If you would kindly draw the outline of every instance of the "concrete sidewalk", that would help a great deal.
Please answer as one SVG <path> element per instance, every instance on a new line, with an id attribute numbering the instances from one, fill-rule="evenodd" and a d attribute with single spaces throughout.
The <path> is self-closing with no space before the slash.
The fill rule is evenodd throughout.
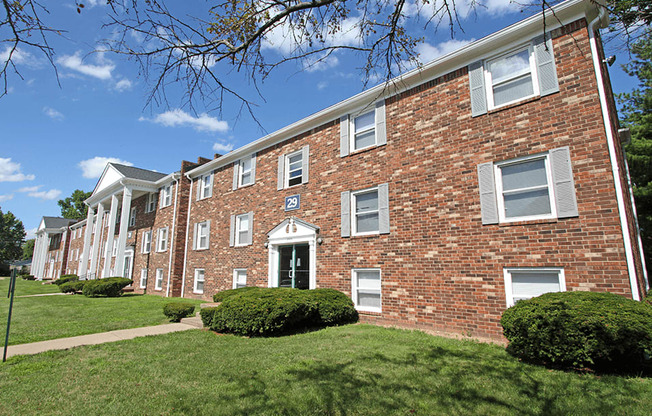
<path id="1" fill-rule="evenodd" d="M 7 357 L 11 357 L 17 355 L 30 355 L 52 350 L 63 350 L 79 346 L 88 345 L 93 345 L 131 339 L 144 336 L 165 334 L 193 329 L 197 329 L 197 326 L 181 323 L 171 323 L 162 325 L 120 330 L 51 340 L 32 343 L 9 346 L 7 352 Z"/>

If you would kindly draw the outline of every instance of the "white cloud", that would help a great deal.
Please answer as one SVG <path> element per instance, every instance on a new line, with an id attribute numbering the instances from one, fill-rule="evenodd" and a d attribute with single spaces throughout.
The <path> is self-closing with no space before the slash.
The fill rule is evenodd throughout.
<path id="1" fill-rule="evenodd" d="M 328 86 L 328 82 L 324 81 L 320 81 L 317 85 L 317 89 L 321 91 L 322 90 L 323 90 Z"/>
<path id="2" fill-rule="evenodd" d="M 20 163 L 12 162 L 10 158 L 0 158 L 0 182 L 19 182 L 27 180 L 34 180 L 35 176 L 31 174 L 26 175 L 21 172 L 20 173 L 21 167 Z"/>
<path id="3" fill-rule="evenodd" d="M 45 200 L 52 200 L 57 199 L 61 194 L 63 192 L 57 189 L 53 189 L 46 191 L 41 191 L 42 184 L 37 186 L 29 187 L 25 187 L 18 190 L 20 192 L 27 193 L 28 196 Z"/>
<path id="4" fill-rule="evenodd" d="M 226 122 L 210 116 L 206 113 L 203 113 L 196 117 L 180 109 L 173 109 L 158 115 L 151 120 L 140 116 L 139 121 L 150 121 L 168 127 L 189 126 L 200 132 L 224 132 L 228 130 L 228 123 Z"/>
<path id="5" fill-rule="evenodd" d="M 26 234 L 25 239 L 27 240 L 36 238 L 36 236 L 37 228 L 34 228 L 30 229 L 26 229 Z"/>
<path id="6" fill-rule="evenodd" d="M 330 56 L 324 56 L 317 59 L 313 61 L 305 62 L 304 64 L 304 68 L 307 72 L 324 71 L 334 67 L 339 64 L 339 60 L 336 56 L 332 55 Z"/>
<path id="7" fill-rule="evenodd" d="M 82 169 L 82 177 L 91 179 L 95 178 L 99 178 L 103 172 L 108 162 L 115 163 L 126 165 L 129 166 L 134 166 L 131 162 L 121 160 L 117 158 L 111 157 L 97 157 L 96 157 L 79 162 L 78 166 Z"/>
<path id="8" fill-rule="evenodd" d="M 474 38 L 467 40 L 454 40 L 454 39 L 443 42 L 436 45 L 432 45 L 426 42 L 419 44 L 416 49 L 419 54 L 420 63 L 426 63 L 449 53 L 457 50 L 475 40 Z"/>
<path id="9" fill-rule="evenodd" d="M 58 111 L 50 107 L 43 107 L 43 112 L 49 117 L 54 120 L 62 120 L 64 119 L 64 115 Z"/>
<path id="10" fill-rule="evenodd" d="M 16 48 L 11 56 L 12 62 L 17 65 L 24 65 L 28 67 L 34 68 L 38 68 L 42 66 L 42 61 L 38 59 L 31 53 L 20 48 Z M 0 63 L 4 63 L 8 60 L 11 51 L 11 47 L 7 47 L 2 51 L 0 53 Z"/>
<path id="11" fill-rule="evenodd" d="M 133 85 L 133 83 L 129 80 L 125 78 L 119 81 L 115 84 L 115 89 L 120 92 L 131 89 Z"/>
<path id="12" fill-rule="evenodd" d="M 224 154 L 229 152 L 233 150 L 234 147 L 233 144 L 227 143 L 225 144 L 217 142 L 213 144 L 213 150 L 219 153 Z"/>
<path id="13" fill-rule="evenodd" d="M 6 195 L 0 195 L 0 203 L 8 201 L 13 199 L 14 195 L 12 194 L 8 194 Z"/>
<path id="14" fill-rule="evenodd" d="M 104 80 L 112 79 L 112 72 L 115 68 L 115 66 L 101 55 L 96 56 L 96 60 L 100 61 L 98 65 L 86 64 L 82 62 L 81 54 L 78 50 L 74 55 L 65 55 L 57 59 L 57 63 L 64 67 L 85 75 Z"/>

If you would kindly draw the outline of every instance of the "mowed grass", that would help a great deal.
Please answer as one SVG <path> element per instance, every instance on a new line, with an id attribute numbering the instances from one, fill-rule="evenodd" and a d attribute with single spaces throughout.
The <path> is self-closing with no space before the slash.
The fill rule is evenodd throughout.
<path id="1" fill-rule="evenodd" d="M 22 296 L 39 294 L 56 293 L 60 293 L 58 286 L 53 284 L 43 284 L 43 282 L 37 281 L 30 281 L 24 280 L 18 277 L 16 281 L 16 287 L 14 296 Z M 0 277 L 0 298 L 5 299 L 7 298 L 10 280 L 10 277 Z"/>
<path id="2" fill-rule="evenodd" d="M 279 338 L 245 338 L 196 330 L 29 356 L 13 357 L 0 367 L 0 414 L 119 415 L 424 415 L 647 415 L 652 404 L 652 383 L 650 379 L 584 375 L 550 370 L 520 363 L 499 346 L 434 337 L 423 333 L 361 325 L 350 325 Z"/>
<path id="3" fill-rule="evenodd" d="M 14 298 L 9 340 L 9 345 L 13 345 L 122 329 L 163 324 L 170 322 L 162 313 L 164 303 L 179 299 L 166 298 L 159 296 L 126 294 L 118 298 L 88 298 L 82 295 L 72 295 Z M 8 279 L 0 281 L 0 333 L 5 337 L 9 300 L 7 299 Z M 42 288 L 53 289 L 48 285 L 42 285 L 38 282 L 17 280 L 15 297 L 21 294 L 33 294 Z M 201 301 L 185 299 L 183 301 L 199 305 Z M 59 287 L 53 285 L 57 292 Z"/>

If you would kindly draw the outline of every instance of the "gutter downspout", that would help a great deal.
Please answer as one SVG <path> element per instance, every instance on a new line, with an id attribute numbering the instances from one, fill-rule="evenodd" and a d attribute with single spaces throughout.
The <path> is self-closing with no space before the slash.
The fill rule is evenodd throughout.
<path id="1" fill-rule="evenodd" d="M 183 266 L 182 281 L 181 296 L 183 299 L 185 292 L 186 275 L 186 271 L 188 248 L 188 240 L 189 224 L 191 210 L 193 190 L 194 181 L 186 174 L 186 175 L 190 181 L 189 199 L 188 208 L 186 229 L 185 238 L 184 257 Z"/>
<path id="2" fill-rule="evenodd" d="M 175 181 L 175 197 L 173 210 L 173 218 L 172 231 L 170 241 L 170 251 L 168 269 L 167 286 L 166 293 L 166 297 L 169 297 L 170 291 L 171 269 L 172 265 L 172 261 L 174 250 L 175 230 L 176 224 L 177 204 L 179 189 L 179 181 L 177 178 Z"/>
<path id="3" fill-rule="evenodd" d="M 630 235 L 629 231 L 629 227 L 626 216 L 625 201 L 622 186 L 621 176 L 618 168 L 617 155 L 613 133 L 613 127 L 609 116 L 607 99 L 604 88 L 604 84 L 594 27 L 596 23 L 600 22 L 606 14 L 603 6 L 598 5 L 599 9 L 598 16 L 588 24 L 589 38 L 598 90 L 607 140 L 618 207 L 621 227 L 629 276 L 631 290 L 633 299 L 638 301 L 641 299 L 639 291 Z"/>

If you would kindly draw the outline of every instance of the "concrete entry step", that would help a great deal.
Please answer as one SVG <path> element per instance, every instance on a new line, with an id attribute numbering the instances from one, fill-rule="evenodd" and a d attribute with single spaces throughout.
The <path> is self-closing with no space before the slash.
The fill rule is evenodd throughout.
<path id="1" fill-rule="evenodd" d="M 204 303 L 200 304 L 200 308 L 216 307 L 220 305 L 221 302 L 211 302 L 209 303 Z"/>
<path id="2" fill-rule="evenodd" d="M 182 318 L 180 322 L 180 323 L 192 326 L 198 328 L 203 328 L 203 323 L 198 313 L 195 317 Z"/>

